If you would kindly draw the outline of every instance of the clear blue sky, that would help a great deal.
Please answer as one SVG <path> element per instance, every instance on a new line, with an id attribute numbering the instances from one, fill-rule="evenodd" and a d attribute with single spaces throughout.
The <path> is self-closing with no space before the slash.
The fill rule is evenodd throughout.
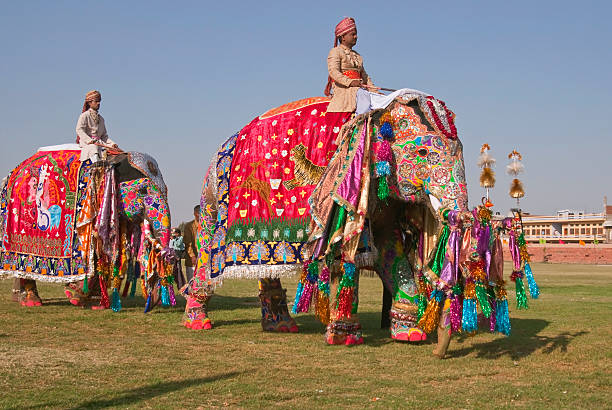
<path id="1" fill-rule="evenodd" d="M 612 204 L 612 25 L 610 21 L 612 3 L 583 1 L 445 2 L 345 2 L 313 1 L 294 6 L 291 2 L 125 1 L 3 1 L 0 17 L 0 172 L 3 176 L 40 146 L 74 141 L 75 126 L 86 90 L 100 89 L 104 98 L 101 109 L 111 136 L 124 149 L 148 152 L 157 158 L 169 189 L 174 225 L 189 218 L 199 198 L 203 177 L 211 156 L 221 142 L 265 110 L 299 98 L 321 95 L 326 79 L 326 56 L 333 41 L 333 27 L 345 15 L 357 19 L 359 39 L 356 48 L 364 57 L 365 66 L 377 85 L 392 88 L 410 87 L 426 91 L 443 100 L 457 115 L 457 126 L 463 142 L 471 206 L 482 196 L 476 163 L 481 143 L 488 142 L 497 161 L 497 185 L 492 194 L 497 209 L 504 213 L 513 203 L 507 192 L 511 178 L 504 173 L 508 152 L 515 148 L 523 154 L 526 171 L 522 176 L 526 192 L 521 207 L 532 212 L 552 212 L 565 207 L 600 212 L 604 194 Z"/>

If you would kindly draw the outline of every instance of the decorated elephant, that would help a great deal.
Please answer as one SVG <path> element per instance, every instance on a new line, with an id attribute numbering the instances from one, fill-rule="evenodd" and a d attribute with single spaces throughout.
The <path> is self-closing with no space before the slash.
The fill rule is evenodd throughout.
<path id="1" fill-rule="evenodd" d="M 326 341 L 331 344 L 362 344 L 361 327 L 357 318 L 359 270 L 365 268 L 377 271 L 393 298 L 391 313 L 391 335 L 395 340 L 416 341 L 426 340 L 426 331 L 434 331 L 446 311 L 428 302 L 437 289 L 450 295 L 450 289 L 461 281 L 457 274 L 452 285 L 439 277 L 447 263 L 448 238 L 440 235 L 447 230 L 471 233 L 475 218 L 468 210 L 462 149 L 454 123 L 454 115 L 443 102 L 421 92 L 407 90 L 395 94 L 385 106 L 360 115 L 326 112 L 328 98 L 312 98 L 293 102 L 266 112 L 227 140 L 214 157 L 205 179 L 202 193 L 198 261 L 194 278 L 185 289 L 187 303 L 183 324 L 191 329 L 212 328 L 206 306 L 216 287 L 226 278 L 259 278 L 263 330 L 297 332 L 297 327 L 288 310 L 286 295 L 279 279 L 302 272 L 292 312 L 306 312 L 313 305 L 317 315 L 327 326 Z"/>
<path id="2" fill-rule="evenodd" d="M 146 154 L 133 152 L 110 156 L 108 160 L 94 163 L 89 160 L 80 162 L 80 149 L 75 143 L 60 146 L 44 147 L 14 169 L 5 180 L 1 193 L 0 206 L 0 234 L 3 242 L 0 251 L 0 274 L 15 276 L 14 299 L 25 306 L 38 306 L 42 304 L 36 286 L 38 280 L 65 284 L 65 291 L 72 304 L 100 309 L 112 307 L 116 311 L 121 309 L 119 289 L 123 278 L 126 279 L 124 297 L 130 284 L 133 296 L 137 279 L 141 273 L 144 279 L 142 287 L 149 310 L 160 299 L 167 304 L 172 298 L 172 253 L 168 247 L 170 235 L 170 215 L 167 198 L 167 189 L 155 159 Z M 109 286 L 112 290 L 110 297 L 107 290 Z"/>

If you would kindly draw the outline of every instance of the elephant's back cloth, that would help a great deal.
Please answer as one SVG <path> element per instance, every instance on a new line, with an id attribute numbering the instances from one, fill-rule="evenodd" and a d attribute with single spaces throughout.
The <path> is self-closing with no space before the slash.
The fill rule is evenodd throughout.
<path id="1" fill-rule="evenodd" d="M 308 227 L 310 219 L 308 199 L 337 147 L 336 140 L 344 123 L 351 117 L 352 113 L 325 112 L 330 100 L 325 97 L 313 97 L 289 103 L 271 110 L 257 117 L 228 140 L 218 152 L 210 170 L 204 188 L 216 192 L 213 202 L 218 214 L 205 222 L 197 270 L 202 276 L 215 283 L 229 277 L 276 277 L 292 275 L 300 270 L 303 259 L 303 246 L 308 237 Z"/>
<path id="2" fill-rule="evenodd" d="M 89 168 L 89 160 L 85 164 L 80 161 L 80 150 L 76 144 L 66 144 L 59 146 L 43 147 L 16 167 L 9 176 L 1 192 L 0 205 L 0 232 L 3 236 L 0 251 L 0 273 L 40 280 L 66 282 L 82 279 L 86 271 L 84 256 L 80 251 L 75 230 L 75 223 L 81 209 L 83 198 L 80 194 L 87 181 L 89 173 L 82 168 Z"/>

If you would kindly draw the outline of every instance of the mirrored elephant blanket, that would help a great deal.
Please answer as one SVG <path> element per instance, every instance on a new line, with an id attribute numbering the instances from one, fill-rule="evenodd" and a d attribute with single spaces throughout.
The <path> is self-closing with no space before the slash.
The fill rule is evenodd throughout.
<path id="1" fill-rule="evenodd" d="M 209 172 L 214 173 L 205 180 L 215 185 L 217 219 L 210 220 L 210 209 L 206 209 L 207 204 L 203 203 L 202 234 L 197 276 L 217 283 L 224 277 L 276 277 L 293 274 L 299 270 L 303 259 L 302 248 L 308 236 L 309 212 L 308 199 L 337 147 L 336 140 L 344 123 L 351 117 L 351 113 L 326 113 L 329 98 L 316 97 L 293 102 L 271 110 L 258 117 L 227 141 L 220 150 Z"/>
<path id="2" fill-rule="evenodd" d="M 82 279 L 87 270 L 78 243 L 75 230 L 75 220 L 83 199 L 79 193 L 87 182 L 90 161 L 83 163 L 79 160 L 81 150 L 65 150 L 63 151 L 39 151 L 16 167 L 11 173 L 1 193 L 0 210 L 0 231 L 2 235 L 2 246 L 0 250 L 0 273 L 47 281 L 67 282 Z"/>

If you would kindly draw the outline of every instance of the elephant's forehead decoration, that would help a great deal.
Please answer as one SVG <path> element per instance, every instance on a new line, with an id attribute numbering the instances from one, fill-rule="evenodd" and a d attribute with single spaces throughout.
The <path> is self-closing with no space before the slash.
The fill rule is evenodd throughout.
<path id="1" fill-rule="evenodd" d="M 392 146 L 396 163 L 397 185 L 389 188 L 402 198 L 414 201 L 420 192 L 433 195 L 448 209 L 467 209 L 467 192 L 461 144 L 457 138 L 457 132 L 453 122 L 454 115 L 442 102 L 435 99 L 418 96 L 411 98 L 405 96 L 388 108 L 394 122 L 394 138 Z"/>
<path id="2" fill-rule="evenodd" d="M 155 159 L 151 156 L 145 153 L 135 152 L 128 152 L 128 160 L 131 165 L 146 175 L 151 181 L 160 191 L 165 199 L 167 199 L 167 189 L 158 165 Z"/>

